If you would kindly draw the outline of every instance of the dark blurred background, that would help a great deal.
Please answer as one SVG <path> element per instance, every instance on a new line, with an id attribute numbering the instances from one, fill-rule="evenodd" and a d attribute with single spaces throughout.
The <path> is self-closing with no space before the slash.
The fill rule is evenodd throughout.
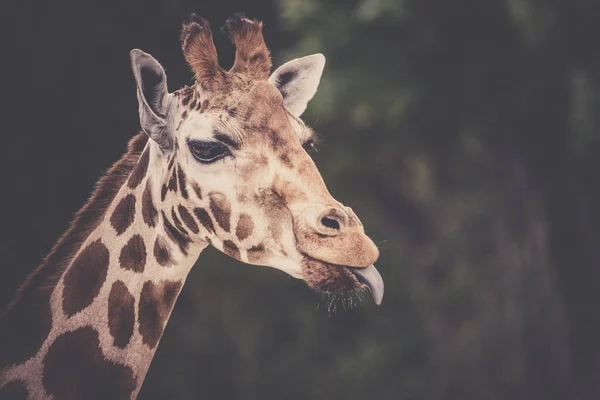
<path id="1" fill-rule="evenodd" d="M 291 58 L 318 52 L 326 54 L 327 64 L 320 88 L 304 117 L 324 138 L 315 159 L 334 197 L 352 206 L 382 250 L 378 267 L 387 285 L 383 305 L 377 308 L 368 297 L 356 308 L 329 315 L 306 285 L 272 269 L 245 266 L 211 249 L 201 256 L 181 295 L 142 390 L 140 399 L 600 399 L 600 155 L 600 2 L 592 0 L 354 0 L 350 1 L 280 0 L 260 1 L 109 0 L 4 0 L 0 6 L 5 32 L 2 56 L 2 154 L 0 161 L 2 211 L 0 305 L 3 309 L 27 274 L 33 270 L 84 202 L 100 174 L 124 152 L 127 140 L 139 130 L 134 82 L 129 64 L 128 50 L 138 47 L 154 55 L 166 69 L 171 91 L 191 82 L 192 76 L 182 56 L 178 37 L 181 21 L 192 11 L 209 19 L 216 32 L 228 16 L 239 11 L 265 22 L 265 36 L 277 66 Z M 214 33 L 223 66 L 232 65 L 234 48 L 223 34 Z"/>

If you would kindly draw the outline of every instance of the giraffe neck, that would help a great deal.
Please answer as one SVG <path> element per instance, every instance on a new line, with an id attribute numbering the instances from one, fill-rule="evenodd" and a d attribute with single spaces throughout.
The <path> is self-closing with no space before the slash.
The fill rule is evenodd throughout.
<path id="1" fill-rule="evenodd" d="M 45 265 L 45 270 L 34 274 L 0 324 L 0 399 L 4 390 L 20 390 L 28 392 L 32 399 L 58 398 L 115 399 L 136 398 L 177 297 L 190 270 L 205 245 L 201 244 L 183 249 L 178 246 L 176 228 L 158 211 L 161 197 L 160 173 L 146 173 L 161 167 L 149 143 L 142 154 L 138 154 L 128 178 L 124 180 L 93 226 L 83 230 L 88 233 L 71 255 L 65 269 L 57 265 Z M 42 317 L 33 327 L 43 331 L 25 341 L 25 348 L 2 348 L 19 342 L 21 335 L 28 335 L 28 318 Z M 27 288 L 47 284 L 54 282 L 40 300 L 39 288 Z M 35 315 L 22 315 L 29 310 Z M 38 304 L 43 299 L 47 304 Z"/>

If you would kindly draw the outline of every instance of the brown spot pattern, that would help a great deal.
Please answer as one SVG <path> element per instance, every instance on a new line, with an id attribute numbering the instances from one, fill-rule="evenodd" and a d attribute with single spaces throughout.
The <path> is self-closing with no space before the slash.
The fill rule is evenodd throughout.
<path id="1" fill-rule="evenodd" d="M 163 201 L 165 200 L 168 189 L 167 185 L 163 184 L 161 188 L 161 201 Z"/>
<path id="2" fill-rule="evenodd" d="M 287 147 L 285 141 L 281 136 L 280 133 L 273 129 L 268 129 L 267 134 L 268 142 L 273 150 L 277 153 L 281 150 L 285 149 Z"/>
<path id="3" fill-rule="evenodd" d="M 113 338 L 113 343 L 116 347 L 125 348 L 128 344 L 134 329 L 135 312 L 134 307 L 135 301 L 133 296 L 128 289 L 124 282 L 120 281 L 115 281 L 112 286 L 109 296 L 108 303 L 108 317 L 109 331 Z"/>
<path id="4" fill-rule="evenodd" d="M 146 175 L 149 162 L 149 151 L 147 148 L 140 157 L 138 162 L 132 171 L 129 177 L 127 184 L 129 188 L 133 189 L 137 187 L 141 183 L 143 179 Z"/>
<path id="5" fill-rule="evenodd" d="M 216 220 L 218 225 L 222 227 L 226 232 L 230 232 L 231 206 L 229 202 L 223 194 L 214 192 L 209 194 L 210 202 L 210 208 Z"/>
<path id="6" fill-rule="evenodd" d="M 176 168 L 174 168 L 172 172 L 171 176 L 168 183 L 168 190 L 176 192 L 177 190 L 177 183 Z"/>
<path id="7" fill-rule="evenodd" d="M 184 199 L 188 199 L 188 192 L 186 186 L 186 180 L 185 175 L 183 171 L 179 165 L 177 166 L 178 174 L 178 179 L 179 187 L 181 194 Z"/>
<path id="8" fill-rule="evenodd" d="M 202 194 L 201 189 L 198 185 L 198 184 L 192 181 L 191 184 L 192 187 L 195 193 L 198 198 L 198 199 L 202 199 Z"/>
<path id="9" fill-rule="evenodd" d="M 194 208 L 194 213 L 200 222 L 209 233 L 213 233 L 215 232 L 214 227 L 212 220 L 207 211 L 203 208 Z"/>
<path id="10" fill-rule="evenodd" d="M 144 271 L 146 262 L 146 249 L 144 241 L 141 235 L 135 233 L 122 249 L 120 254 L 119 261 L 121 267 L 127 270 L 132 270 L 140 273 Z"/>
<path id="11" fill-rule="evenodd" d="M 172 208 L 171 213 L 172 218 L 176 228 L 180 231 L 182 235 L 186 237 L 188 236 L 188 232 L 187 231 L 183 226 L 176 213 L 175 208 Z"/>
<path id="12" fill-rule="evenodd" d="M 151 186 L 150 181 L 147 181 L 146 186 L 142 195 L 142 214 L 144 222 L 150 227 L 155 227 L 158 219 L 158 213 L 154 205 L 152 198 Z"/>
<path id="13" fill-rule="evenodd" d="M 183 110 L 185 111 L 182 114 L 181 119 L 178 124 L 176 130 L 178 130 L 180 129 L 182 124 L 188 116 L 188 114 L 187 110 Z"/>
<path id="14" fill-rule="evenodd" d="M 131 369 L 126 366 L 106 360 L 100 348 L 98 332 L 90 327 L 83 327 L 71 332 L 65 333 L 60 336 L 52 343 L 44 360 L 43 384 L 48 393 L 56 399 L 67 400 L 76 400 L 80 399 L 93 400 L 128 400 L 136 387 L 136 380 Z"/>
<path id="15" fill-rule="evenodd" d="M 183 222 L 188 228 L 190 230 L 195 234 L 199 233 L 199 228 L 195 220 L 188 210 L 183 206 L 179 204 L 178 209 L 179 213 Z"/>
<path id="16" fill-rule="evenodd" d="M 229 240 L 225 240 L 223 243 L 223 251 L 228 255 L 234 258 L 239 260 L 240 258 L 240 253 L 238 248 L 233 242 Z"/>
<path id="17" fill-rule="evenodd" d="M 3 386 L 0 390 L 0 400 L 27 400 L 28 396 L 28 391 L 23 381 L 19 380 L 14 381 L 10 382 Z"/>
<path id="18" fill-rule="evenodd" d="M 242 213 L 239 218 L 238 223 L 236 229 L 236 236 L 240 241 L 245 239 L 251 235 L 254 229 L 254 225 L 252 219 L 248 214 Z"/>
<path id="19" fill-rule="evenodd" d="M 79 253 L 67 270 L 64 277 L 63 301 L 62 301 L 64 313 L 70 317 L 90 305 L 98 294 L 106 278 L 109 264 L 109 252 L 106 246 L 98 239 L 90 244 Z"/>
<path id="20" fill-rule="evenodd" d="M 165 267 L 173 265 L 174 263 L 172 259 L 170 249 L 164 237 L 160 235 L 158 235 L 155 241 L 153 253 L 157 261 L 161 266 Z"/>
<path id="21" fill-rule="evenodd" d="M 235 118 L 237 114 L 237 108 L 235 107 L 231 108 L 227 108 L 226 110 L 228 114 L 231 118 Z"/>
<path id="22" fill-rule="evenodd" d="M 248 260 L 251 263 L 256 263 L 260 261 L 261 261 L 264 256 L 265 250 L 265 248 L 263 244 L 259 244 L 250 248 L 247 252 Z"/>
<path id="23" fill-rule="evenodd" d="M 171 240 L 177 244 L 184 255 L 187 255 L 187 249 L 188 245 L 191 241 L 187 235 L 184 236 L 180 231 L 175 228 L 167 218 L 163 211 L 162 213 L 163 219 L 163 224 L 164 224 L 167 235 Z"/>
<path id="24" fill-rule="evenodd" d="M 280 159 L 283 165 L 288 168 L 293 168 L 294 166 L 294 165 L 287 154 L 283 153 L 280 155 Z"/>
<path id="25" fill-rule="evenodd" d="M 136 200 L 134 195 L 130 193 L 123 197 L 114 210 L 112 215 L 110 219 L 111 224 L 119 236 L 127 230 L 127 229 L 133 222 L 135 214 L 135 204 Z"/>
<path id="26" fill-rule="evenodd" d="M 142 337 L 142 341 L 151 348 L 155 348 L 163 332 L 165 323 L 171 312 L 182 285 L 181 281 L 162 281 L 157 284 L 147 280 L 143 286 L 140 299 L 138 316 L 139 324 L 139 331 Z"/>
<path id="27" fill-rule="evenodd" d="M 68 229 L 55 244 L 38 268 L 31 274 L 19 289 L 15 298 L 6 310 L 0 324 L 0 343 L 10 343 L 10 346 L 0 346 L 0 370 L 7 366 L 24 362 L 36 354 L 51 329 L 50 295 L 56 284 L 90 233 L 104 219 L 107 205 L 111 203 L 136 164 L 148 140 L 147 134 L 141 132 L 129 141 L 128 151 L 118 162 L 114 164 L 98 182 L 91 196 L 84 206 L 78 211 Z"/>

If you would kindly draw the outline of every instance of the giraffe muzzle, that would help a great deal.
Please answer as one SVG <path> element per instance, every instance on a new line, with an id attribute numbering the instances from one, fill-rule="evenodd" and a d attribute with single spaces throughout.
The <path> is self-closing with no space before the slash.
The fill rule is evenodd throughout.
<path id="1" fill-rule="evenodd" d="M 363 226 L 359 223 L 353 213 L 349 214 L 346 210 L 340 207 L 326 207 L 316 204 L 312 204 L 296 210 L 294 218 L 294 229 L 298 247 L 301 252 L 314 259 L 331 264 L 359 268 L 365 268 L 375 263 L 379 256 L 379 250 L 370 238 L 365 234 Z"/>
<path id="2" fill-rule="evenodd" d="M 362 225 L 352 210 L 338 203 L 331 201 L 328 206 L 320 203 L 305 204 L 294 209 L 294 228 L 298 249 L 305 258 L 305 280 L 316 290 L 327 293 L 340 293 L 345 291 L 362 290 L 368 289 L 377 305 L 381 304 L 384 291 L 383 279 L 374 265 L 379 256 L 379 249 L 366 234 Z"/>

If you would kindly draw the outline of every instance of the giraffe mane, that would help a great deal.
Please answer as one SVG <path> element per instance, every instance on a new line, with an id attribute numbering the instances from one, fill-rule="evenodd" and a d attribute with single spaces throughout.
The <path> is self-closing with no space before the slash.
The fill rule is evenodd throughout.
<path id="1" fill-rule="evenodd" d="M 27 278 L 17 291 L 15 296 L 0 317 L 0 323 L 7 316 L 14 305 L 18 303 L 28 290 L 40 290 L 45 291 L 52 290 L 70 263 L 85 240 L 101 221 L 114 198 L 131 173 L 144 149 L 148 139 L 144 132 L 140 132 L 128 142 L 128 151 L 114 164 L 108 170 L 96 183 L 92 194 L 84 205 L 75 215 L 69 227 L 61 236 L 41 263 Z"/>

